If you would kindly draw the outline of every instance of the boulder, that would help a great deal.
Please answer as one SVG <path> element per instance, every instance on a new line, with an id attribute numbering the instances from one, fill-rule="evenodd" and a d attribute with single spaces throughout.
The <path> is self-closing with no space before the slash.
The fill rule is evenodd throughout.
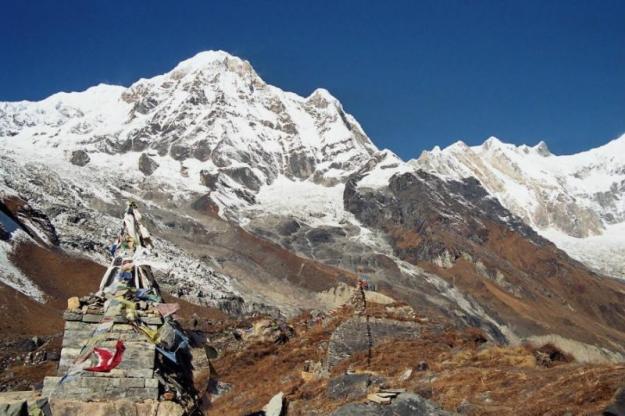
<path id="1" fill-rule="evenodd" d="M 395 340 L 404 340 L 417 338 L 420 334 L 420 324 L 413 322 L 396 321 L 390 319 L 368 318 L 364 316 L 355 316 L 344 322 L 333 332 L 329 342 L 327 356 L 327 362 L 328 368 L 331 368 L 341 361 L 350 357 L 354 354 L 359 352 L 366 351 L 370 347 Z"/>
<path id="2" fill-rule="evenodd" d="M 227 168 L 222 171 L 229 176 L 235 181 L 240 184 L 253 191 L 258 191 L 262 185 L 262 182 L 254 172 L 253 170 L 248 167 L 244 166 L 243 167 Z"/>
<path id="3" fill-rule="evenodd" d="M 31 206 L 24 200 L 16 196 L 7 196 L 0 200 L 0 221 L 9 227 L 10 232 L 20 227 L 35 240 L 45 245 L 59 245 L 59 240 L 55 228 L 50 219 L 44 212 Z"/>
<path id="4" fill-rule="evenodd" d="M 210 142 L 206 139 L 202 139 L 193 144 L 192 149 L 193 157 L 201 161 L 205 161 L 209 160 L 212 153 L 211 146 Z"/>
<path id="5" fill-rule="evenodd" d="M 200 171 L 200 182 L 205 186 L 213 190 L 215 189 L 219 178 L 219 172 L 212 173 L 209 171 L 204 169 Z"/>
<path id="6" fill-rule="evenodd" d="M 602 412 L 603 416 L 625 416 L 625 388 L 621 387 L 617 391 L 614 396 L 611 404 Z"/>
<path id="7" fill-rule="evenodd" d="M 263 411 L 266 416 L 282 416 L 286 414 L 284 405 L 285 403 L 284 393 L 281 392 L 272 397 L 272 399 L 263 407 Z"/>
<path id="8" fill-rule="evenodd" d="M 142 153 L 139 159 L 138 164 L 139 169 L 144 175 L 149 176 L 154 173 L 154 171 L 160 166 L 157 162 L 145 153 Z"/>
<path id="9" fill-rule="evenodd" d="M 174 159 L 180 161 L 182 161 L 190 157 L 192 151 L 190 147 L 185 145 L 180 144 L 176 144 L 171 146 L 170 151 L 170 156 Z"/>
<path id="10" fill-rule="evenodd" d="M 86 165 L 90 162 L 90 158 L 87 152 L 83 150 L 76 150 L 71 153 L 70 162 L 75 165 L 81 167 Z"/>
<path id="11" fill-rule="evenodd" d="M 402 393 L 392 400 L 390 404 L 364 403 L 352 403 L 341 407 L 331 414 L 333 416 L 452 416 L 456 414 L 449 412 L 443 410 L 436 404 L 417 395 L 409 393 Z"/>
<path id="12" fill-rule="evenodd" d="M 283 343 L 293 336 L 294 332 L 292 328 L 282 321 L 266 318 L 254 321 L 251 333 L 245 335 L 245 339 L 248 340 L 258 342 L 264 342 Z"/>
<path id="13" fill-rule="evenodd" d="M 337 377 L 330 380 L 326 389 L 326 396 L 333 400 L 357 400 L 366 396 L 371 385 L 379 385 L 383 383 L 383 378 L 373 375 L 365 373 L 358 373 L 356 374 L 345 374 Z"/>

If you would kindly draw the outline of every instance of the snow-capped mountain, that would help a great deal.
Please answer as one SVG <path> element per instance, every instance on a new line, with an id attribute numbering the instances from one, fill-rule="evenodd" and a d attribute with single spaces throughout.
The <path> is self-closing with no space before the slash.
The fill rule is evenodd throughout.
<path id="1" fill-rule="evenodd" d="M 344 111 L 340 103 L 325 90 L 318 89 L 305 98 L 266 84 L 256 73 L 249 63 L 224 52 L 201 52 L 180 64 L 166 74 L 140 80 L 127 88 L 102 84 L 79 93 L 58 93 L 39 102 L 0 103 L 0 135 L 9 148 L 19 148 L 20 155 L 28 152 L 30 146 L 38 161 L 43 148 L 48 148 L 48 160 L 70 160 L 79 165 L 90 163 L 102 169 L 122 169 L 137 175 L 153 176 L 170 184 L 182 181 L 180 189 L 202 191 L 208 187 L 217 191 L 212 198 L 224 208 L 236 205 L 232 199 L 234 188 L 242 203 L 250 202 L 263 184 L 270 184 L 280 175 L 300 179 L 310 178 L 319 183 L 333 184 L 344 179 L 346 175 L 366 160 L 376 149 L 355 119 Z"/>
<path id="2" fill-rule="evenodd" d="M 328 91 L 319 88 L 305 98 L 266 84 L 246 61 L 222 51 L 201 52 L 180 63 L 166 74 L 139 80 L 128 88 L 101 84 L 82 92 L 58 93 L 38 102 L 0 102 L 0 197 L 20 195 L 46 212 L 59 234 L 62 248 L 89 255 L 102 264 L 106 263 L 104 248 L 115 231 L 120 206 L 127 198 L 150 203 L 152 212 L 148 216 L 159 234 L 172 233 L 179 227 L 187 233 L 189 213 L 179 208 L 208 195 L 193 207 L 219 210 L 221 216 L 242 224 L 241 208 L 254 204 L 258 192 L 277 181 L 297 188 L 302 181 L 320 189 L 341 183 L 377 150 L 357 122 Z M 201 254 L 193 255 L 186 242 L 175 244 L 160 238 L 159 250 L 170 267 L 164 281 L 174 286 L 183 295 L 217 298 L 246 295 L 246 289 L 230 277 L 242 272 L 238 269 L 227 274 L 216 272 L 218 260 Z M 245 299 L 262 302 L 267 301 L 256 291 Z M 164 210 L 158 216 L 152 215 L 158 209 Z M 227 247 L 233 242 L 218 243 Z"/>
<path id="3" fill-rule="evenodd" d="M 412 166 L 440 175 L 456 179 L 474 177 L 506 207 L 574 257 L 600 270 L 621 278 L 625 276 L 625 201 L 625 135 L 597 148 L 573 155 L 553 155 L 543 141 L 533 147 L 507 144 L 492 136 L 480 146 L 468 146 L 460 141 L 442 150 L 437 147 L 430 151 L 423 152 L 419 158 L 410 162 Z"/>

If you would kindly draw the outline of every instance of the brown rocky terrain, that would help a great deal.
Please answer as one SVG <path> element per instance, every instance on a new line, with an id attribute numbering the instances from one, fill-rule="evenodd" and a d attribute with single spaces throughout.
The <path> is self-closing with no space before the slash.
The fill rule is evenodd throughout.
<path id="1" fill-rule="evenodd" d="M 624 351 L 622 346 L 625 339 L 625 311 L 623 307 L 625 283 L 599 275 L 568 256 L 512 215 L 485 192 L 476 180 L 446 181 L 422 171 L 393 176 L 387 188 L 376 190 L 358 187 L 358 175 L 346 185 L 345 206 L 366 224 L 379 229 L 388 235 L 396 256 L 444 278 L 452 285 L 473 298 L 498 322 L 512 333 L 507 335 L 509 341 L 545 337 L 564 345 L 570 338 L 567 348 L 577 353 L 579 359 L 618 359 Z M 603 351 L 592 346 L 604 347 Z"/>
<path id="2" fill-rule="evenodd" d="M 625 366 L 618 364 L 583 364 L 553 346 L 504 346 L 494 343 L 478 328 L 457 329 L 445 322 L 417 314 L 404 304 L 368 304 L 367 313 L 373 321 L 412 326 L 415 330 L 403 337 L 396 329 L 385 333 L 383 325 L 373 331 L 374 341 L 370 352 L 355 349 L 351 356 L 328 369 L 323 366 L 341 328 L 354 319 L 352 308 L 346 306 L 327 313 L 303 314 L 287 322 L 292 332 L 283 333 L 275 328 L 271 317 L 253 316 L 232 318 L 216 310 L 175 300 L 182 303 L 180 320 L 188 330 L 207 337 L 220 353 L 219 358 L 213 361 L 214 371 L 211 377 L 218 380 L 219 395 L 212 394 L 212 404 L 205 403 L 204 414 L 246 415 L 259 410 L 278 392 L 284 392 L 289 415 L 321 415 L 346 410 L 348 403 L 365 403 L 366 395 L 382 386 L 405 389 L 442 406 L 447 411 L 475 415 L 536 415 L 597 414 L 609 404 L 625 376 Z M 60 348 L 61 314 L 67 296 L 92 291 L 103 269 L 94 263 L 36 245 L 20 245 L 15 253 L 16 264 L 36 279 L 47 279 L 51 289 L 49 302 L 42 305 L 4 286 L 0 292 L 7 317 L 2 328 L 3 350 L 3 389 L 28 388 L 56 370 L 56 362 L 48 359 L 37 364 L 4 361 L 8 355 L 26 355 L 28 350 L 54 352 Z M 341 338 L 347 343 L 357 345 L 365 335 L 357 331 Z M 32 347 L 32 336 L 39 336 L 43 344 Z M 24 382 L 15 384 L 17 378 Z"/>
<path id="3" fill-rule="evenodd" d="M 487 341 L 483 333 L 476 329 L 456 330 L 417 318 L 394 315 L 379 304 L 369 310 L 372 316 L 403 322 L 413 322 L 423 329 L 418 339 L 383 342 L 373 347 L 368 365 L 367 351 L 363 351 L 340 363 L 324 375 L 308 371 L 304 363 L 322 362 L 326 357 L 327 347 L 338 327 L 351 317 L 351 308 L 341 308 L 321 322 L 314 322 L 310 315 L 302 315 L 291 322 L 296 334 L 286 343 L 274 343 L 267 339 L 241 345 L 214 362 L 220 380 L 231 385 L 231 390 L 217 399 L 208 409 L 206 414 L 249 414 L 260 409 L 278 391 L 285 392 L 289 415 L 328 415 L 350 402 L 362 402 L 367 394 L 381 386 L 406 389 L 442 405 L 447 411 L 473 415 L 536 415 L 599 414 L 611 401 L 625 374 L 625 366 L 611 364 L 595 365 L 578 363 L 551 345 L 538 348 L 527 345 L 512 347 L 499 346 Z M 370 383 L 362 385 L 362 377 Z"/>

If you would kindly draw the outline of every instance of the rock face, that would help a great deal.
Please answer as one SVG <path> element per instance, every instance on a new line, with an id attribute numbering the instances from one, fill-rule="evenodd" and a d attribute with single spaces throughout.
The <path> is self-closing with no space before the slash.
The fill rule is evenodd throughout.
<path id="1" fill-rule="evenodd" d="M 2 223 L 0 223 L 0 240 L 4 241 L 8 241 L 11 235 Z"/>
<path id="2" fill-rule="evenodd" d="M 203 170 L 201 171 L 200 172 L 200 182 L 205 186 L 211 189 L 211 190 L 215 190 L 217 185 L 217 182 L 219 178 L 219 173 L 210 173 L 209 171 Z"/>
<path id="3" fill-rule="evenodd" d="M 159 165 L 155 160 L 145 153 L 142 153 L 139 159 L 138 165 L 139 169 L 144 175 L 149 176 L 153 174 L 159 166 Z"/>
<path id="4" fill-rule="evenodd" d="M 71 155 L 70 160 L 71 163 L 77 166 L 81 166 L 81 167 L 86 165 L 91 161 L 90 157 L 86 151 L 82 150 L 74 150 L 76 151 L 72 151 Z"/>
<path id="5" fill-rule="evenodd" d="M 507 144 L 493 137 L 481 145 L 469 147 L 460 141 L 442 150 L 438 148 L 422 153 L 418 159 L 410 162 L 414 167 L 455 179 L 472 178 L 479 180 L 486 190 L 507 208 L 570 254 L 598 269 L 620 277 L 625 275 L 624 263 L 622 254 L 625 250 L 625 237 L 622 237 L 625 221 L 625 162 L 621 156 L 625 151 L 625 135 L 603 146 L 579 154 L 558 156 L 551 153 L 544 142 L 532 147 Z"/>
<path id="6" fill-rule="evenodd" d="M 343 406 L 332 413 L 332 416 L 451 416 L 455 414 L 443 410 L 436 404 L 417 395 L 408 393 L 402 393 L 388 405 L 354 403 Z"/>
<path id="7" fill-rule="evenodd" d="M 7 223 L 7 226 L 11 226 L 11 233 L 15 228 L 20 228 L 36 241 L 47 245 L 54 246 L 59 245 L 59 238 L 55 228 L 50 219 L 45 213 L 38 209 L 34 208 L 24 200 L 18 196 L 14 195 L 3 197 L 0 194 L 0 213 Z"/>
<path id="8" fill-rule="evenodd" d="M 329 368 L 359 352 L 366 351 L 371 347 L 391 340 L 412 339 L 420 336 L 420 326 L 412 322 L 404 322 L 385 319 L 373 318 L 369 318 L 365 316 L 356 316 L 341 324 L 333 333 L 329 342 L 327 356 L 327 365 Z"/>
<path id="9" fill-rule="evenodd" d="M 422 171 L 393 175 L 384 191 L 376 190 L 358 189 L 360 175 L 354 175 L 346 185 L 344 196 L 345 208 L 365 224 L 375 228 L 391 229 L 394 225 L 413 230 L 422 237 L 421 244 L 409 247 L 396 243 L 396 249 L 402 258 L 408 257 L 415 260 L 432 260 L 441 256 L 459 257 L 462 249 L 468 249 L 465 241 L 460 242 L 461 247 L 450 247 L 451 244 L 442 242 L 444 235 L 438 231 L 442 228 L 459 235 L 464 239 L 477 244 L 484 244 L 489 238 L 488 223 L 498 223 L 528 239 L 538 246 L 549 244 L 546 240 L 540 237 L 529 227 L 489 196 L 477 180 L 471 178 L 460 181 L 444 181 L 437 177 Z"/>

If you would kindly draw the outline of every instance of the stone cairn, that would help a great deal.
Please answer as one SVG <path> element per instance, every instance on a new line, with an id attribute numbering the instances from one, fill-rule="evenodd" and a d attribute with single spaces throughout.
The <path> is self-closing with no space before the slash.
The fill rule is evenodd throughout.
<path id="1" fill-rule="evenodd" d="M 64 314 L 65 326 L 60 363 L 56 377 L 46 377 L 42 394 L 51 399 L 89 401 L 130 400 L 136 402 L 151 400 L 165 400 L 178 402 L 187 414 L 194 414 L 198 401 L 192 382 L 188 339 L 172 316 L 178 310 L 178 304 L 164 304 L 150 266 L 151 236 L 141 222 L 141 216 L 134 203 L 129 203 L 123 218 L 123 224 L 115 242 L 111 247 L 112 260 L 102 279 L 98 293 L 80 298 L 75 297 L 68 300 L 68 308 Z"/>
<path id="2" fill-rule="evenodd" d="M 366 301 L 365 288 L 368 283 L 364 280 L 359 279 L 356 286 L 355 290 L 354 290 L 349 302 L 354 308 L 354 312 L 358 315 L 365 315 L 366 311 Z"/>
<path id="3" fill-rule="evenodd" d="M 372 356 L 373 340 L 370 325 L 370 317 L 367 313 L 367 304 L 365 290 L 368 286 L 368 282 L 365 280 L 359 279 L 350 301 L 354 309 L 354 313 L 358 316 L 365 316 L 365 335 L 367 342 L 368 351 L 367 358 L 367 367 L 370 367 Z"/>

